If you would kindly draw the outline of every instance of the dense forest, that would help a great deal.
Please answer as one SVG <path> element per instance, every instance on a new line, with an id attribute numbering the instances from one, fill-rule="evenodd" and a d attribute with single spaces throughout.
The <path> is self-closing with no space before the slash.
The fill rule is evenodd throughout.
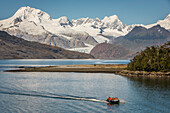
<path id="1" fill-rule="evenodd" d="M 128 70 L 135 71 L 141 71 L 154 72 L 152 71 L 159 72 L 157 71 L 166 72 L 170 72 L 170 42 L 167 43 L 161 46 L 156 46 L 158 47 L 154 46 L 148 47 L 143 51 L 139 53 L 139 54 L 134 57 L 128 65 Z"/>

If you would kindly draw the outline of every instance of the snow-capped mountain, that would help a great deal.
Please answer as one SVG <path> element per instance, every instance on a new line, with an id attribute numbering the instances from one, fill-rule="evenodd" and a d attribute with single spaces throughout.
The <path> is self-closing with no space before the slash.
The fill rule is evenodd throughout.
<path id="1" fill-rule="evenodd" d="M 162 27 L 163 27 L 168 30 L 170 30 L 170 14 L 163 20 L 158 20 L 156 23 L 144 26 L 147 28 L 150 28 L 154 26 L 159 25 Z"/>
<path id="2" fill-rule="evenodd" d="M 121 36 L 126 34 L 127 32 L 125 28 L 126 28 L 126 25 L 122 23 L 116 15 L 112 15 L 114 16 L 107 17 L 107 15 L 103 20 L 97 19 L 99 18 L 94 19 L 88 18 L 83 18 L 75 20 L 72 20 L 73 25 L 73 29 L 77 31 L 84 31 L 90 34 L 91 36 L 96 37 L 101 34 L 105 35 L 106 37 L 109 36 L 116 37 Z"/>
<path id="3" fill-rule="evenodd" d="M 103 24 L 99 18 L 93 19 L 86 17 L 88 18 L 82 18 L 75 20 L 73 20 L 71 21 L 75 27 L 89 24 L 92 25 L 94 25 L 94 27 L 99 27 Z"/>
<path id="4" fill-rule="evenodd" d="M 4 20 L 0 20 L 0 30 L 5 31 L 12 35 L 26 39 L 26 40 L 35 41 L 46 44 L 62 47 L 66 49 L 69 49 L 77 51 L 81 51 L 90 52 L 91 49 L 98 43 L 107 42 L 105 41 L 109 42 L 109 38 L 114 38 L 128 34 L 135 26 L 140 26 L 144 27 L 149 28 L 155 25 L 159 24 L 166 29 L 170 29 L 170 15 L 169 15 L 163 20 L 158 21 L 157 23 L 145 26 L 146 25 L 133 24 L 135 25 L 127 25 L 122 23 L 119 18 L 115 15 L 107 17 L 106 15 L 102 21 L 98 18 L 94 19 L 88 18 L 82 18 L 75 20 L 70 21 L 67 17 L 61 17 L 57 19 L 52 19 L 49 14 L 46 13 L 38 9 L 33 8 L 29 7 L 21 7 L 12 17 Z"/>
<path id="5" fill-rule="evenodd" d="M 97 43 L 96 40 L 85 32 L 78 32 L 71 29 L 71 28 L 73 25 L 69 20 L 67 17 L 61 17 L 57 19 L 53 19 L 46 13 L 38 9 L 27 7 L 23 7 L 19 9 L 11 18 L 3 20 L 0 20 L 0 30 L 6 31 L 12 35 L 23 38 L 30 41 L 36 41 L 42 43 L 48 44 L 50 45 L 62 47 L 67 49 L 83 47 L 86 47 L 85 43 L 90 42 L 88 43 L 93 44 L 94 47 Z M 71 37 L 70 37 L 66 35 L 71 35 Z M 80 38 L 76 37 L 78 36 L 82 38 Z"/>
<path id="6" fill-rule="evenodd" d="M 56 33 L 57 31 L 56 27 L 67 27 L 67 28 L 72 26 L 72 24 L 67 17 L 61 17 L 58 19 L 53 19 L 46 13 L 38 9 L 27 7 L 22 7 L 10 18 L 5 20 L 1 20 L 0 22 L 1 28 L 8 28 L 13 26 L 14 27 L 22 28 L 20 30 L 25 32 L 25 31 L 30 33 L 32 34 L 40 34 L 45 32 L 46 31 L 53 33 Z M 31 32 L 27 29 L 26 29 L 30 24 L 31 26 L 29 27 Z M 39 32 L 35 31 L 37 30 L 31 30 L 35 27 Z M 25 28 L 23 28 L 24 26 Z M 25 25 L 22 25 L 23 24 Z"/>
<path id="7" fill-rule="evenodd" d="M 107 17 L 106 15 L 102 21 L 104 23 L 103 27 L 105 27 L 109 29 L 119 29 L 117 30 L 122 31 L 126 26 L 126 25 L 122 23 L 119 19 L 117 15 L 112 15 L 114 16 Z"/>
<path id="8" fill-rule="evenodd" d="M 160 20 L 155 24 L 158 24 L 162 26 L 160 27 L 165 27 L 163 28 L 170 30 L 170 13 L 164 20 Z"/>

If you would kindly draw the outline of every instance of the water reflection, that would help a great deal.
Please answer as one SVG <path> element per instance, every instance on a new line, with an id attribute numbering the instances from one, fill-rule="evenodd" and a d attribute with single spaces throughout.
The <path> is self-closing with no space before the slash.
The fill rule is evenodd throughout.
<path id="1" fill-rule="evenodd" d="M 107 103 L 107 109 L 110 111 L 115 111 L 113 110 L 117 111 L 115 109 L 119 107 L 119 104 L 113 104 Z"/>
<path id="2" fill-rule="evenodd" d="M 151 77 L 153 78 L 147 77 L 129 77 L 127 78 L 131 81 L 135 81 L 132 83 L 136 85 L 133 85 L 137 87 L 142 85 L 143 85 L 143 86 L 151 89 L 155 89 L 168 90 L 170 89 L 170 78 L 162 78 L 154 77 L 156 78 Z"/>
<path id="3" fill-rule="evenodd" d="M 132 89 L 135 94 L 132 98 L 131 96 L 131 100 L 136 101 L 138 101 L 135 103 L 139 103 L 141 104 L 137 106 L 140 108 L 143 108 L 143 106 L 147 107 L 147 109 L 144 109 L 148 112 L 153 112 L 153 109 L 159 112 L 168 112 L 170 107 L 170 101 L 168 101 L 170 97 L 170 79 L 168 78 L 157 78 L 139 77 L 128 77 L 126 78 L 130 80 L 128 83 L 130 87 L 130 89 Z M 134 98 L 137 97 L 139 98 Z"/>

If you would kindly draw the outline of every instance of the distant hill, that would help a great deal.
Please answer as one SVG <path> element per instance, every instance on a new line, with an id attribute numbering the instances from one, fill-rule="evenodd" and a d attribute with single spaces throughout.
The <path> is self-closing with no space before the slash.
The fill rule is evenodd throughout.
<path id="1" fill-rule="evenodd" d="M 128 54 L 131 52 L 127 49 L 126 49 L 123 47 L 119 45 L 112 44 L 106 43 L 102 43 L 97 45 L 92 49 L 93 50 L 89 53 L 92 55 L 96 58 L 99 59 L 123 59 L 128 57 Z"/>
<path id="2" fill-rule="evenodd" d="M 161 46 L 153 47 L 155 46 L 149 47 L 148 47 L 143 51 L 141 52 L 133 58 L 133 61 L 132 59 L 128 66 L 128 69 L 132 71 L 149 71 L 147 72 L 156 71 L 156 72 L 159 71 L 170 72 L 170 42 L 168 42 L 168 43 Z"/>
<path id="3" fill-rule="evenodd" d="M 38 43 L 37 42 L 33 42 L 27 41 L 23 39 L 13 36 L 12 36 L 7 33 L 3 31 L 0 31 L 0 59 L 84 59 L 93 58 L 93 56 L 88 54 L 76 52 L 70 51 L 57 47 L 47 45 Z"/>
<path id="4" fill-rule="evenodd" d="M 157 25 L 153 27 L 148 29 L 145 28 L 140 26 L 136 26 L 133 30 L 126 35 L 122 37 L 119 37 L 115 39 L 112 39 L 111 43 L 120 45 L 126 48 L 129 48 L 129 50 L 134 51 L 139 51 L 144 49 L 148 46 L 159 45 L 166 43 L 168 41 L 170 41 L 170 32 L 164 28 L 159 25 Z"/>

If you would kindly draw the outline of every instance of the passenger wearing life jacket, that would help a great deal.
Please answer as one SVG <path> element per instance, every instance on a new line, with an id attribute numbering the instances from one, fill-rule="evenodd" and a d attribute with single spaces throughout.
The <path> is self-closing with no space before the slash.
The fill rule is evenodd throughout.
<path id="1" fill-rule="evenodd" d="M 116 98 L 112 98 L 112 101 L 116 100 L 114 99 Z"/>
<path id="2" fill-rule="evenodd" d="M 117 96 L 116 98 L 115 96 L 115 100 L 118 100 Z"/>
<path id="3" fill-rule="evenodd" d="M 111 97 L 109 97 L 108 96 L 107 101 L 111 101 Z"/>

